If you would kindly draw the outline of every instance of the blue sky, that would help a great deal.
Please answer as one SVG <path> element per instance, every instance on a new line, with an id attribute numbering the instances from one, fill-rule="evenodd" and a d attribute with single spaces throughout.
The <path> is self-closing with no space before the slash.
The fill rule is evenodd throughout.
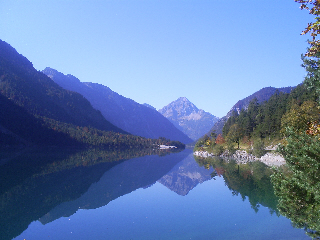
<path id="1" fill-rule="evenodd" d="M 226 1 L 210 0 L 116 0 L 95 1 L 75 0 L 29 0 L 11 1 L 0 1 L 0 38 L 10 44 L 31 61 L 37 70 L 42 70 L 46 67 L 50 67 L 66 74 L 72 74 L 84 82 L 100 83 L 109 87 L 115 92 L 141 103 L 147 103 L 159 109 L 180 97 L 186 97 L 198 107 L 219 117 L 224 116 L 237 101 L 250 95 L 262 88 L 270 86 L 277 87 L 295 86 L 303 81 L 305 72 L 301 66 L 301 54 L 306 52 L 308 36 L 300 36 L 301 32 L 312 19 L 308 12 L 299 9 L 299 4 L 291 0 L 232 0 Z"/>

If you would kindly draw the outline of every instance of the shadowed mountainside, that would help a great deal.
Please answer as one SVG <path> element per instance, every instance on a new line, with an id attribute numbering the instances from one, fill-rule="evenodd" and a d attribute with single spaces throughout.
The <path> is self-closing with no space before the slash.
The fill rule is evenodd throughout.
<path id="1" fill-rule="evenodd" d="M 168 139 L 188 143 L 192 142 L 192 140 L 179 130 L 168 120 L 155 110 L 151 108 L 138 103 L 128 98 L 123 97 L 106 86 L 100 84 L 88 82 L 80 82 L 80 80 L 70 74 L 66 75 L 48 67 L 42 71 L 54 81 L 62 87 L 68 90 L 74 91 L 79 93 L 89 100 L 93 107 L 99 110 L 106 119 L 118 127 L 135 135 L 150 138 L 155 138 L 164 137 Z"/>

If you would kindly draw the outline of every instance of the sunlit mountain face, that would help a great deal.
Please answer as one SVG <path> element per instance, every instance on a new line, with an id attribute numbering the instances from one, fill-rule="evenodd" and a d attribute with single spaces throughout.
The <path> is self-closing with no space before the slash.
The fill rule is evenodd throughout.
<path id="1" fill-rule="evenodd" d="M 160 113 L 171 121 L 175 126 L 189 137 L 194 140 L 198 139 L 208 132 L 212 127 L 219 119 L 219 118 L 201 109 L 199 109 L 185 97 L 180 97 L 180 98 L 172 102 L 166 106 L 159 110 Z"/>

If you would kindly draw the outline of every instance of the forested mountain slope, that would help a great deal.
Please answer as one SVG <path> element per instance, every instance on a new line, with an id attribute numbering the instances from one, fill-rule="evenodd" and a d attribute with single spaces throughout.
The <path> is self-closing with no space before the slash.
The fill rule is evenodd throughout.
<path id="1" fill-rule="evenodd" d="M 301 125 L 306 124 L 305 122 L 318 119 L 318 111 L 316 101 L 317 99 L 315 91 L 308 90 L 304 84 L 298 86 L 290 93 L 276 92 L 266 101 L 259 103 L 256 98 L 252 100 L 246 110 L 242 109 L 239 113 L 234 112 L 226 122 L 223 128 L 223 135 L 226 136 L 232 131 L 232 126 L 236 126 L 241 132 L 238 136 L 246 136 L 250 138 L 270 138 L 281 137 L 281 131 L 284 132 L 286 126 L 294 126 L 298 129 L 303 130 Z"/>
<path id="2" fill-rule="evenodd" d="M 167 119 L 155 110 L 151 108 L 138 103 L 128 98 L 126 98 L 113 91 L 109 88 L 100 84 L 88 82 L 80 82 L 80 80 L 70 74 L 66 75 L 50 68 L 46 68 L 43 72 L 63 88 L 80 93 L 87 99 L 88 99 L 94 108 L 99 110 L 106 119 L 120 128 L 135 135 L 150 138 L 155 138 L 164 137 L 168 139 L 179 141 L 185 143 L 189 143 L 193 141 L 179 130 Z"/>
<path id="3" fill-rule="evenodd" d="M 1 94 L 5 96 L 16 104 L 24 108 L 30 113 L 38 116 L 50 118 L 55 120 L 80 126 L 94 127 L 100 130 L 121 132 L 125 132 L 112 124 L 104 119 L 100 112 L 94 109 L 89 102 L 80 94 L 66 90 L 62 88 L 43 73 L 37 71 L 33 66 L 31 62 L 21 55 L 13 48 L 5 42 L 0 40 L 0 88 Z"/>
<path id="4" fill-rule="evenodd" d="M 262 103 L 268 100 L 271 96 L 277 92 L 288 93 L 289 93 L 296 87 L 285 87 L 281 88 L 269 87 L 265 87 L 256 92 L 249 96 L 243 99 L 238 101 L 230 110 L 227 114 L 226 116 L 229 117 L 232 115 L 233 111 L 238 111 L 236 112 L 240 113 L 240 110 L 248 108 L 249 104 L 253 99 L 257 99 L 258 104 L 259 103 Z"/>
<path id="5" fill-rule="evenodd" d="M 88 100 L 78 93 L 66 90 L 61 87 L 44 74 L 35 69 L 30 61 L 20 54 L 6 42 L 0 40 L 0 110 L 1 114 L 0 119 L 0 147 L 10 145 L 51 145 L 84 147 L 93 146 L 108 148 L 154 148 L 154 145 L 163 144 L 171 144 L 173 143 L 163 138 L 155 140 L 134 136 L 115 126 L 109 122 L 102 116 L 101 112 L 93 108 Z M 173 144 L 179 147 L 183 147 L 183 144 L 176 142 Z"/>
<path id="6" fill-rule="evenodd" d="M 214 131 L 218 134 L 222 134 L 222 130 L 225 123 L 228 119 L 230 117 L 235 113 L 235 111 L 238 115 L 242 109 L 247 109 L 249 105 L 249 104 L 253 99 L 257 99 L 257 101 L 259 104 L 264 102 L 268 100 L 271 96 L 277 92 L 288 93 L 290 93 L 296 87 L 273 88 L 275 87 L 265 87 L 256 92 L 249 96 L 243 99 L 238 101 L 229 111 L 227 114 L 216 122 L 211 129 L 210 132 Z"/>

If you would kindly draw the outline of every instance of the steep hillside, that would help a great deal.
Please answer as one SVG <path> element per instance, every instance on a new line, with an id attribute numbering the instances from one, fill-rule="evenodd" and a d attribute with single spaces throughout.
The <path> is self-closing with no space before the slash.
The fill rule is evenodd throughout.
<path id="1" fill-rule="evenodd" d="M 263 88 L 249 96 L 243 99 L 238 101 L 230 110 L 227 114 L 227 118 L 229 118 L 232 114 L 233 111 L 237 111 L 239 113 L 241 109 L 247 109 L 248 106 L 252 99 L 253 100 L 255 97 L 258 101 L 258 103 L 261 103 L 268 100 L 272 95 L 278 91 L 281 92 L 285 93 L 289 93 L 296 87 L 288 87 L 278 88 L 270 87 L 267 87 Z"/>
<path id="2" fill-rule="evenodd" d="M 202 136 L 210 130 L 214 124 L 219 118 L 214 116 L 213 115 L 198 108 L 185 97 L 180 97 L 180 98 L 172 102 L 158 111 L 168 119 L 179 129 L 192 139 L 196 140 Z"/>
<path id="3" fill-rule="evenodd" d="M 21 55 L 6 42 L 0 41 L 0 147 L 5 147 L 13 145 L 44 145 L 88 147 L 90 146 L 99 147 L 110 149 L 136 149 L 149 148 L 153 149 L 155 145 L 166 144 L 182 147 L 185 146 L 177 141 L 173 142 L 164 138 L 158 139 L 149 139 L 136 136 L 129 134 L 107 121 L 102 115 L 100 111 L 94 109 L 88 100 L 78 93 L 66 90 L 61 87 L 44 74 L 34 69 L 31 62 Z"/>
<path id="4" fill-rule="evenodd" d="M 71 146 L 80 145 L 75 140 L 70 138 L 67 134 L 57 132 L 44 126 L 44 122 L 40 119 L 35 117 L 26 111 L 24 108 L 17 105 L 12 101 L 0 94 L 0 146 L 13 145 L 31 145 L 34 143 L 40 145 L 50 145 Z"/>
<path id="5" fill-rule="evenodd" d="M 259 101 L 257 102 L 260 103 L 267 101 L 272 95 L 278 91 L 281 92 L 286 93 L 290 93 L 296 87 L 273 88 L 275 87 L 265 87 L 249 96 L 243 99 L 238 101 L 230 110 L 227 114 L 216 122 L 213 126 L 209 132 L 215 131 L 218 134 L 222 134 L 222 130 L 225 123 L 228 119 L 230 117 L 231 117 L 233 112 L 235 111 L 239 114 L 241 109 L 247 109 L 251 100 L 255 98 Z"/>
<path id="6" fill-rule="evenodd" d="M 94 109 L 89 102 L 80 94 L 66 90 L 62 88 L 48 77 L 35 69 L 30 61 L 21 55 L 7 43 L 0 40 L 0 90 L 1 94 L 9 99 L 19 106 L 24 108 L 32 115 L 44 118 L 48 118 L 78 126 L 82 126 L 93 127 L 101 130 L 108 131 L 125 132 L 112 124 L 104 119 L 100 112 Z"/>
<path id="7" fill-rule="evenodd" d="M 80 80 L 71 75 L 65 75 L 51 68 L 47 68 L 42 72 L 45 74 L 62 87 L 68 90 L 74 91 L 79 93 L 89 100 L 93 107 L 99 110 L 106 119 L 120 128 L 135 135 L 150 138 L 155 138 L 164 137 L 168 139 L 179 141 L 185 143 L 189 143 L 193 141 L 180 131 L 168 120 L 155 110 L 151 108 L 138 103 L 128 98 L 126 98 L 113 91 L 109 88 L 100 84 L 88 82 L 80 82 Z"/>

